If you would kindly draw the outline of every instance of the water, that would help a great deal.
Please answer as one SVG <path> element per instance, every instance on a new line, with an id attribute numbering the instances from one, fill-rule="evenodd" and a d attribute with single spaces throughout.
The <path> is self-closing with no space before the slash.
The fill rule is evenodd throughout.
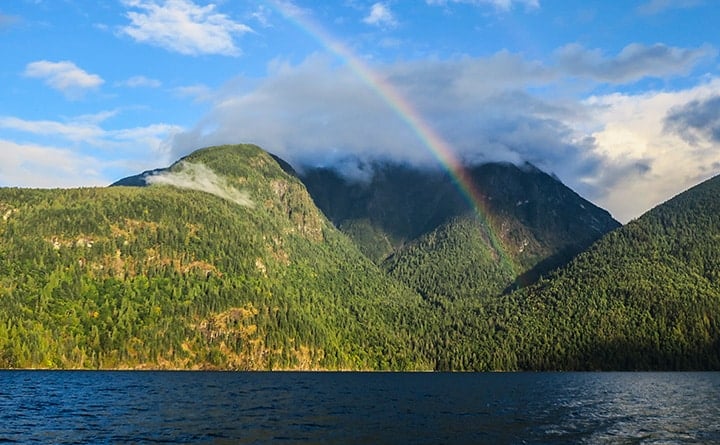
<path id="1" fill-rule="evenodd" d="M 130 372 L 1 371 L 0 376 L 0 443 L 198 443 L 219 444 L 244 443 L 429 444 L 452 443 L 580 443 L 645 444 L 720 443 L 720 373 L 539 373 L 481 374 L 291 373 Z"/>

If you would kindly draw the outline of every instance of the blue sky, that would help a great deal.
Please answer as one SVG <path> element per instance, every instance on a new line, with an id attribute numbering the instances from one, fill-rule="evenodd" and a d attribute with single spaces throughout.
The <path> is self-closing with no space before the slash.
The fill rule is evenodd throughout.
<path id="1" fill-rule="evenodd" d="M 718 63 L 720 4 L 714 0 L 452 0 L 376 1 L 84 0 L 14 0 L 0 3 L 0 83 L 0 186 L 55 187 L 106 185 L 121 177 L 168 164 L 195 149 L 214 144 L 253 142 L 295 164 L 339 164 L 350 174 L 357 174 L 364 159 L 387 159 L 425 165 L 437 161 L 431 149 L 418 136 L 383 94 L 391 89 L 466 162 L 531 161 L 625 222 L 686 188 L 720 172 L 720 79 Z M 362 72 L 373 72 L 374 85 Z"/>

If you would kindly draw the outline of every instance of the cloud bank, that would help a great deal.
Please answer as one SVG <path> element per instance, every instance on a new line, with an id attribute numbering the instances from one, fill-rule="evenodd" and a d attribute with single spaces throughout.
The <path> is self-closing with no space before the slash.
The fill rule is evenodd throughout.
<path id="1" fill-rule="evenodd" d="M 254 203 L 249 197 L 247 192 L 238 190 L 228 183 L 226 179 L 217 175 L 215 172 L 203 164 L 197 163 L 184 162 L 180 162 L 179 171 L 168 171 L 146 177 L 147 183 L 168 185 L 180 188 L 195 190 L 211 194 L 245 207 L 254 207 Z"/>
<path id="2" fill-rule="evenodd" d="M 711 87 L 669 95 L 660 91 L 639 95 L 601 95 L 585 100 L 586 95 L 570 95 L 563 90 L 568 80 L 582 80 L 591 89 L 598 85 L 621 85 L 652 77 L 667 79 L 685 72 L 701 61 L 715 56 L 715 50 L 708 47 L 684 49 L 659 44 L 650 46 L 631 44 L 613 56 L 576 45 L 559 48 L 551 62 L 534 61 L 504 50 L 488 57 L 394 63 L 375 67 L 381 81 L 376 85 L 370 84 L 345 65 L 337 65 L 331 57 L 317 54 L 296 65 L 275 60 L 264 80 L 236 79 L 217 92 L 211 109 L 194 128 L 174 135 L 170 145 L 176 158 L 204 146 L 243 142 L 255 143 L 282 157 L 300 169 L 304 165 L 342 165 L 344 171 L 354 171 L 351 166 L 374 160 L 388 160 L 426 166 L 439 164 L 437 154 L 408 123 L 386 91 L 389 84 L 423 119 L 423 125 L 428 125 L 450 145 L 457 156 L 469 163 L 500 161 L 520 163 L 527 161 L 557 176 L 582 195 L 612 210 L 617 218 L 626 222 L 703 175 L 702 166 L 716 162 L 714 151 L 705 151 L 683 170 L 676 167 L 685 152 L 695 150 L 678 131 L 669 138 L 666 121 L 684 125 L 686 135 L 712 116 L 716 102 L 705 103 Z M 669 185 L 655 187 L 667 169 L 675 169 L 667 173 L 679 177 Z M 680 111 L 685 120 L 673 116 L 670 110 Z M 700 103 L 687 105 L 695 96 Z"/>

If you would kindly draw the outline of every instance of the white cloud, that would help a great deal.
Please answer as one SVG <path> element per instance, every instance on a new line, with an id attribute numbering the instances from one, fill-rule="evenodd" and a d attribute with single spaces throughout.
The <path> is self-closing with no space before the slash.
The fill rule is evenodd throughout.
<path id="1" fill-rule="evenodd" d="M 12 186 L 42 188 L 91 186 L 100 186 L 107 185 L 109 181 L 101 174 L 102 161 L 96 158 L 78 154 L 72 150 L 29 143 L 20 143 L 0 139 L 0 186 Z"/>
<path id="2" fill-rule="evenodd" d="M 487 5 L 492 6 L 499 10 L 509 11 L 516 4 L 523 5 L 529 9 L 536 9 L 540 7 L 540 0 L 426 0 L 426 3 L 430 5 L 446 5 L 449 3 L 461 3 L 473 5 Z"/>
<path id="3" fill-rule="evenodd" d="M 82 96 L 86 91 L 97 88 L 105 82 L 101 77 L 95 74 L 90 74 L 76 66 L 73 62 L 67 61 L 53 62 L 45 60 L 28 63 L 24 72 L 27 77 L 44 79 L 45 83 L 52 88 L 62 92 L 69 98 L 77 98 Z"/>
<path id="4" fill-rule="evenodd" d="M 83 141 L 92 140 L 100 136 L 104 133 L 97 125 L 83 122 L 64 123 L 55 121 L 43 120 L 30 121 L 14 117 L 7 117 L 0 117 L 0 128 L 4 128 L 37 135 L 54 136 L 71 141 Z"/>
<path id="5" fill-rule="evenodd" d="M 701 59 L 715 56 L 717 52 L 714 48 L 708 46 L 692 49 L 672 47 L 662 44 L 657 44 L 649 46 L 635 43 L 626 46 L 616 57 L 607 57 L 599 50 L 589 50 L 577 44 L 566 45 L 555 52 L 559 67 L 565 74 L 582 77 L 604 82 L 621 83 L 634 81 L 646 77 L 662 77 L 687 73 Z"/>
<path id="6" fill-rule="evenodd" d="M 386 159 L 425 165 L 437 163 L 436 154 L 397 111 L 398 104 L 359 78 L 348 67 L 338 67 L 328 58 L 314 56 L 297 66 L 281 64 L 272 67 L 270 76 L 254 90 L 241 92 L 229 90 L 216 96 L 224 98 L 216 102 L 208 115 L 192 130 L 175 136 L 172 143 L 174 156 L 178 157 L 203 146 L 242 142 L 253 142 L 299 166 L 303 164 L 335 164 L 353 156 L 363 159 Z M 586 119 L 583 108 L 578 104 L 538 99 L 518 90 L 523 85 L 545 85 L 553 79 L 551 72 L 534 62 L 526 62 L 505 52 L 487 59 L 467 59 L 421 63 L 413 62 L 383 67 L 379 73 L 382 85 L 392 85 L 424 120 L 420 125 L 431 125 L 453 148 L 457 155 L 473 162 L 528 160 L 564 176 L 585 174 L 597 167 L 597 159 L 587 155 L 588 141 L 576 133 L 570 123 Z"/>
<path id="7" fill-rule="evenodd" d="M 27 120 L 10 116 L 0 116 L 0 129 L 6 129 L 3 156 L 10 152 L 13 161 L 4 163 L 0 171 L 4 172 L 0 179 L 4 185 L 47 187 L 95 185 L 101 182 L 105 185 L 122 177 L 155 167 L 160 163 L 170 163 L 169 146 L 165 143 L 172 135 L 181 131 L 181 127 L 160 123 L 137 127 L 107 129 L 105 120 L 118 114 L 116 110 L 89 115 L 77 116 L 65 122 L 45 120 Z M 17 166 L 19 174 L 10 173 L 11 166 Z M 54 163 L 58 168 L 55 172 L 51 168 Z M 13 141 L 6 136 L 14 134 Z"/>
<path id="8" fill-rule="evenodd" d="M 436 132 L 460 157 L 473 162 L 504 161 L 529 161 L 546 171 L 557 174 L 566 184 L 591 200 L 607 206 L 620 220 L 632 218 L 706 173 L 703 169 L 715 162 L 706 146 L 704 155 L 679 136 L 663 134 L 667 110 L 686 103 L 692 94 L 681 92 L 663 104 L 663 92 L 647 96 L 601 96 L 585 102 L 563 91 L 567 77 L 579 76 L 588 79 L 590 90 L 602 80 L 635 81 L 659 71 L 658 77 L 668 76 L 692 65 L 700 56 L 674 57 L 685 50 L 663 50 L 655 58 L 632 65 L 627 59 L 630 49 L 613 58 L 605 56 L 585 65 L 585 71 L 562 64 L 546 64 L 504 51 L 489 57 L 406 62 L 374 67 L 379 83 L 370 85 L 349 67 L 336 65 L 331 57 L 316 55 L 297 65 L 273 62 L 266 78 L 249 89 L 237 78 L 215 94 L 211 110 L 193 129 L 174 135 L 171 144 L 174 158 L 204 146 L 243 142 L 253 142 L 295 164 L 336 165 L 356 156 L 359 160 L 386 159 L 425 165 L 437 164 L 436 155 L 402 113 L 409 108 L 422 118 L 418 125 Z M 661 179 L 665 168 L 674 182 Z M 634 191 L 631 198 L 625 197 L 624 187 Z M 680 161 L 685 156 L 696 160 L 685 164 Z M 665 56 L 671 69 L 659 62 Z"/>
<path id="9" fill-rule="evenodd" d="M 133 76 L 123 81 L 118 83 L 118 85 L 133 88 L 147 87 L 148 88 L 157 88 L 162 86 L 162 82 L 156 79 L 149 78 L 141 75 Z"/>
<path id="10" fill-rule="evenodd" d="M 189 0 L 123 0 L 124 5 L 138 10 L 125 13 L 131 23 L 120 31 L 139 42 L 151 44 L 175 52 L 188 55 L 214 54 L 235 56 L 240 54 L 240 49 L 235 45 L 234 36 L 252 32 L 249 26 L 232 20 L 227 15 L 216 12 L 216 5 L 211 3 L 206 6 L 199 6 Z"/>
<path id="11" fill-rule="evenodd" d="M 202 191 L 222 198 L 240 205 L 248 207 L 255 207 L 247 192 L 238 190 L 228 183 L 226 179 L 217 175 L 215 172 L 203 164 L 186 162 L 181 162 L 178 171 L 167 171 L 146 177 L 147 183 L 169 185 L 181 188 Z"/>
<path id="12" fill-rule="evenodd" d="M 712 134 L 692 139 L 684 138 L 682 132 L 668 131 L 667 118 L 689 104 L 702 102 L 714 99 L 720 87 L 720 78 L 690 89 L 673 92 L 649 92 L 637 95 L 617 94 L 590 98 L 586 103 L 594 110 L 596 122 L 602 126 L 592 134 L 596 142 L 595 152 L 604 159 L 605 168 L 582 180 L 596 189 L 597 203 L 613 210 L 615 216 L 623 221 L 639 216 L 643 212 L 694 185 L 720 172 L 720 141 L 713 139 Z M 618 168 L 622 164 L 624 169 Z"/>
<path id="13" fill-rule="evenodd" d="M 175 132 L 180 131 L 180 127 L 168 124 L 155 124 L 139 127 L 109 130 L 104 129 L 101 125 L 105 120 L 117 113 L 113 111 L 75 117 L 66 122 L 62 122 L 46 120 L 26 120 L 10 116 L 0 116 L 0 128 L 11 130 L 37 136 L 48 136 L 55 139 L 61 139 L 78 144 L 91 145 L 98 148 L 110 149 L 122 146 L 129 142 L 136 143 L 144 148 L 149 146 L 154 147 L 154 151 L 158 150 L 163 140 Z"/>
<path id="14" fill-rule="evenodd" d="M 368 15 L 363 20 L 363 22 L 370 25 L 388 27 L 393 27 L 397 25 L 397 20 L 387 4 L 378 2 L 373 4 Z"/>

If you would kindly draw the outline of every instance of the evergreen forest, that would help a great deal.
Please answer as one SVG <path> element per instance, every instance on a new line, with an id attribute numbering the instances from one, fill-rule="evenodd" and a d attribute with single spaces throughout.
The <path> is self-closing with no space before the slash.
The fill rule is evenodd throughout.
<path id="1" fill-rule="evenodd" d="M 497 371 L 524 370 L 720 370 L 720 178 L 712 179 L 678 196 L 623 227 L 556 180 L 535 169 L 504 166 L 476 167 L 472 173 L 486 200 L 481 214 L 455 195 L 442 177 L 434 176 L 436 200 L 424 188 L 409 196 L 418 173 L 385 167 L 383 181 L 404 180 L 407 187 L 382 187 L 382 181 L 361 185 L 345 183 L 327 171 L 298 174 L 288 164 L 253 145 L 230 145 L 201 149 L 168 167 L 121 181 L 115 187 L 47 190 L 0 188 L 0 368 L 70 369 L 387 370 Z"/>

